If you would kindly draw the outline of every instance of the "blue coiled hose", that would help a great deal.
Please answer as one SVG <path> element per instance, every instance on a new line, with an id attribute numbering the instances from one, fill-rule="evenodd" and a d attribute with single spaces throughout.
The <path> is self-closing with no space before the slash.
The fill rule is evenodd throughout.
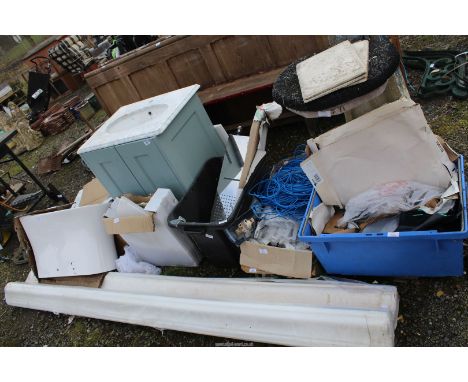
<path id="1" fill-rule="evenodd" d="M 259 201 L 255 203 L 251 207 L 255 216 L 260 219 L 269 219 L 279 216 L 289 218 L 298 221 L 302 220 L 313 190 L 313 186 L 299 165 L 306 158 L 305 151 L 305 145 L 301 145 L 296 148 L 293 158 L 288 158 L 281 161 L 276 165 L 273 173 L 269 179 L 265 179 L 255 184 L 249 192 L 253 196 Z"/>

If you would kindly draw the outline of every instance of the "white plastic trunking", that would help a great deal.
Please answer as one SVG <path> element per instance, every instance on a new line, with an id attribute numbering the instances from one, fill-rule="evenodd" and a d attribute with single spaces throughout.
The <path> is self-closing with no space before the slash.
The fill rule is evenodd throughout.
<path id="1" fill-rule="evenodd" d="M 394 342 L 394 332 L 398 310 L 398 295 L 395 287 L 328 280 L 267 280 L 194 278 L 114 273 L 107 274 L 101 289 L 92 288 L 39 284 L 32 274 L 23 282 L 13 282 L 6 285 L 5 294 L 7 304 L 20 307 L 148 326 L 244 340 L 295 346 L 392 346 Z"/>

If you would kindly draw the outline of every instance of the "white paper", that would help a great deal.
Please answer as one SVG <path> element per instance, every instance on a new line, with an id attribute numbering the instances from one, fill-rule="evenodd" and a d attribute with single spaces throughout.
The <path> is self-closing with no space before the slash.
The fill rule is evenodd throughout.
<path id="1" fill-rule="evenodd" d="M 318 235 L 322 234 L 323 230 L 325 226 L 330 220 L 333 216 L 335 212 L 333 206 L 328 206 L 323 203 L 318 204 L 311 212 L 309 217 L 311 221 L 311 224 L 316 234 Z"/>

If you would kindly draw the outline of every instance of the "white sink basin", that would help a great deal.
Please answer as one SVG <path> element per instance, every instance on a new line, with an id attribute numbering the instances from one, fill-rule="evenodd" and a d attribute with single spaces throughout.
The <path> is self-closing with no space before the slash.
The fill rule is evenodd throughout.
<path id="1" fill-rule="evenodd" d="M 103 126 L 103 130 L 107 133 L 113 134 L 131 130 L 136 128 L 140 131 L 151 130 L 157 129 L 159 125 L 166 120 L 167 120 L 169 108 L 168 104 L 156 104 L 152 105 L 148 105 L 142 108 L 134 110 L 111 122 L 105 126 Z"/>

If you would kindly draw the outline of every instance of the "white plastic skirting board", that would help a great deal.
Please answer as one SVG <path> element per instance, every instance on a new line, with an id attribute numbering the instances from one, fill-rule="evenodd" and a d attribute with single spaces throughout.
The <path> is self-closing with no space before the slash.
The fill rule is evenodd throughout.
<path id="1" fill-rule="evenodd" d="M 101 289 L 39 284 L 31 274 L 25 282 L 13 282 L 6 285 L 5 294 L 7 305 L 147 326 L 252 341 L 295 346 L 393 346 L 398 306 L 398 295 L 395 287 L 360 283 L 323 280 L 271 280 L 194 278 L 113 273 L 108 273 Z"/>

